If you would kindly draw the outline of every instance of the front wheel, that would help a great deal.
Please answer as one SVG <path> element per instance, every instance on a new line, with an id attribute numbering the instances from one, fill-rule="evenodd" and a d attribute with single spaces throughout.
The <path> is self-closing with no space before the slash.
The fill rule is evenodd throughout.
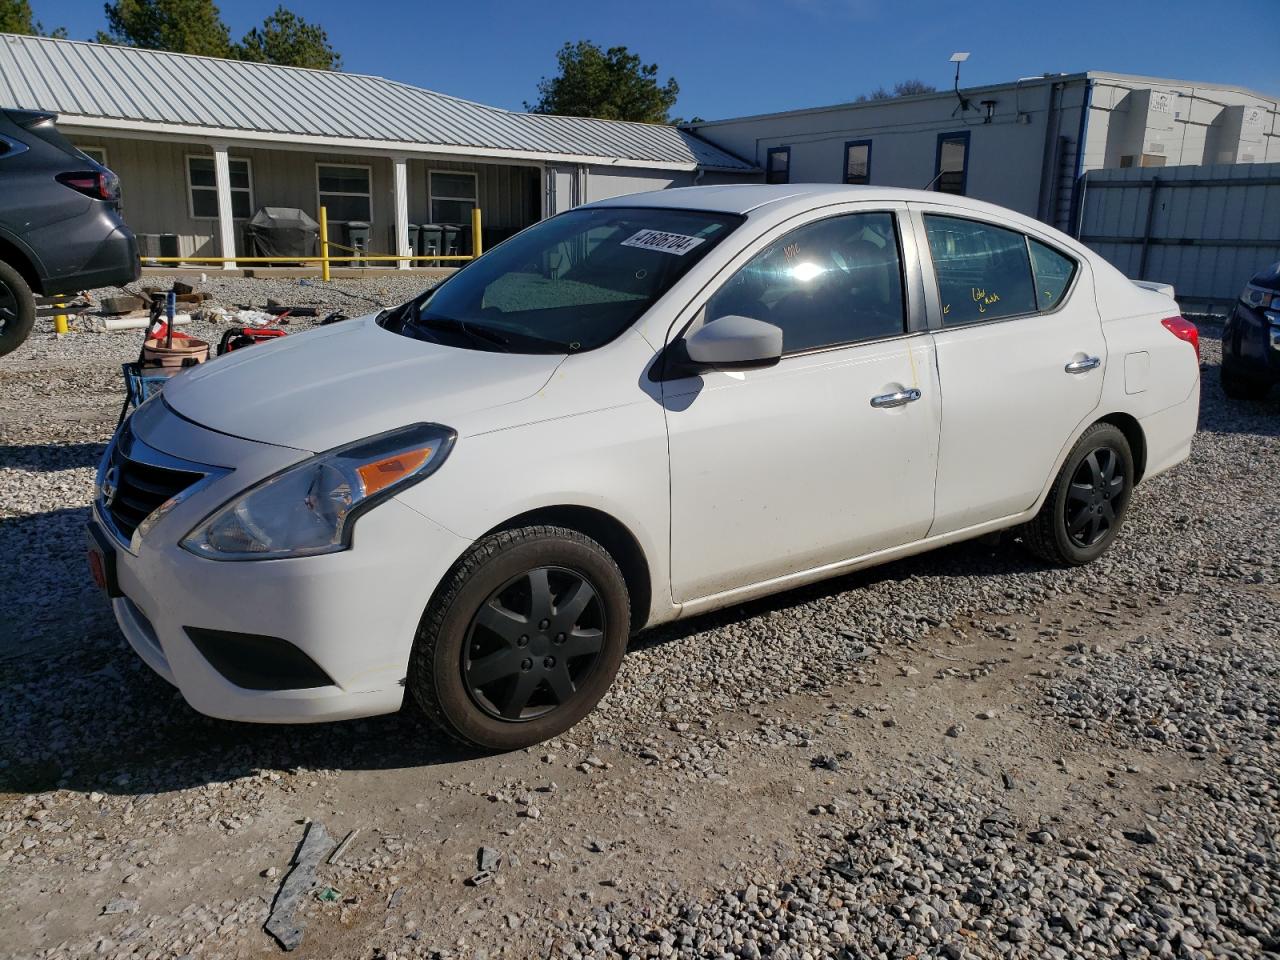
<path id="1" fill-rule="evenodd" d="M 524 748 L 565 732 L 593 709 L 609 688 L 621 664 L 629 638 L 630 614 L 627 587 L 617 564 L 601 545 L 577 531 L 551 526 L 534 526 L 500 532 L 476 543 L 445 578 L 423 616 L 413 648 L 407 685 L 412 696 L 431 720 L 447 734 L 468 747 L 503 751 Z"/>
<path id="2" fill-rule="evenodd" d="M 1112 424 L 1100 423 L 1089 427 L 1076 443 L 1059 473 L 1038 515 L 1021 529 L 1024 543 L 1033 553 L 1053 563 L 1072 566 L 1088 563 L 1106 551 L 1119 532 L 1131 497 L 1135 472 L 1131 448 L 1123 432 Z"/>
<path id="3" fill-rule="evenodd" d="M 1236 400 L 1262 400 L 1267 394 L 1270 386 L 1267 382 L 1250 377 L 1238 369 L 1239 361 L 1233 359 L 1224 351 L 1220 373 L 1220 380 L 1224 393 L 1230 398 Z"/>
<path id="4" fill-rule="evenodd" d="M 36 313 L 35 302 L 31 288 L 19 273 L 7 263 L 0 262 L 0 357 L 10 353 L 26 340 L 34 325 Z"/>

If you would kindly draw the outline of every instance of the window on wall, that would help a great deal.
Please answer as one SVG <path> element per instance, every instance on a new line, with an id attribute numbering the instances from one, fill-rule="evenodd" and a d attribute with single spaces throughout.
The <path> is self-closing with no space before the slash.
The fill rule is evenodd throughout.
<path id="1" fill-rule="evenodd" d="M 107 166 L 107 156 L 105 148 L 96 146 L 78 146 L 77 149 L 82 153 L 97 163 L 103 166 Z"/>
<path id="2" fill-rule="evenodd" d="M 195 219 L 216 219 L 218 215 L 217 187 L 214 158 L 210 156 L 187 156 L 190 216 Z M 252 214 L 253 208 L 251 167 L 248 159 L 229 157 L 228 162 L 231 203 L 233 219 L 248 219 Z"/>
<path id="3" fill-rule="evenodd" d="M 783 349 L 786 354 L 902 335 L 905 331 L 905 305 L 899 248 L 893 214 L 885 212 L 837 216 L 802 226 L 778 239 L 741 268 L 709 300 L 704 311 L 707 322 L 728 315 L 742 315 L 774 324 L 783 330 Z"/>
<path id="4" fill-rule="evenodd" d="M 935 189 L 939 192 L 961 195 L 965 195 L 967 183 L 967 163 L 969 144 L 969 132 L 938 135 L 935 170 Z"/>
<path id="5" fill-rule="evenodd" d="M 766 182 L 770 184 L 782 184 L 789 183 L 789 169 L 790 147 L 775 147 L 769 149 L 767 153 L 766 174 Z"/>
<path id="6" fill-rule="evenodd" d="M 858 185 L 870 184 L 871 140 L 860 140 L 846 142 L 845 149 L 844 183 Z"/>
<path id="7" fill-rule="evenodd" d="M 318 205 L 326 207 L 329 222 L 343 223 L 353 221 L 372 222 L 371 183 L 371 167 L 362 165 L 338 164 L 316 164 Z"/>
<path id="8" fill-rule="evenodd" d="M 477 203 L 478 178 L 474 173 L 431 170 L 429 174 L 430 215 L 433 223 L 466 224 L 471 222 L 471 212 Z"/>
<path id="9" fill-rule="evenodd" d="M 944 325 L 952 326 L 977 323 L 1037 312 L 1037 299 L 1026 238 L 1022 234 L 985 223 L 945 216 L 926 215 L 924 219 L 941 301 Z"/>

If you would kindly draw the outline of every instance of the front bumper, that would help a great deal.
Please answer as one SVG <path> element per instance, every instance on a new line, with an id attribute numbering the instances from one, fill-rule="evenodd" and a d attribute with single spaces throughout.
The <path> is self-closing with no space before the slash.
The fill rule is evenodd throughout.
<path id="1" fill-rule="evenodd" d="M 178 545 L 184 535 L 235 492 L 306 456 L 304 452 L 228 437 L 183 421 L 154 401 L 139 410 L 131 427 L 144 444 L 167 455 L 227 470 L 162 515 L 145 533 L 126 544 L 114 533 L 115 575 L 120 595 L 111 601 L 119 627 L 140 658 L 176 687 L 193 708 L 212 717 L 255 722 L 303 722 L 341 719 L 393 712 L 401 706 L 410 651 L 420 618 L 437 583 L 469 544 L 393 498 L 358 519 L 351 550 L 307 558 L 238 562 L 214 561 L 192 555 Z M 296 689 L 249 689 L 233 682 L 201 653 L 187 628 L 282 639 L 304 653 L 333 682 Z M 112 530 L 109 514 L 98 501 L 93 522 Z"/>
<path id="2" fill-rule="evenodd" d="M 1280 310 L 1272 309 L 1266 310 L 1237 302 L 1225 326 L 1223 336 L 1224 356 L 1229 352 L 1244 373 L 1262 380 L 1280 382 Z"/>

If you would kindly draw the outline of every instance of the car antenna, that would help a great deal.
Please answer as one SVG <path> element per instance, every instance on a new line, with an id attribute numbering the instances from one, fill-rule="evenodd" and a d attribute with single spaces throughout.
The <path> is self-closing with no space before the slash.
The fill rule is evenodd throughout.
<path id="1" fill-rule="evenodd" d="M 940 170 L 921 190 L 927 191 L 933 188 L 946 171 Z"/>

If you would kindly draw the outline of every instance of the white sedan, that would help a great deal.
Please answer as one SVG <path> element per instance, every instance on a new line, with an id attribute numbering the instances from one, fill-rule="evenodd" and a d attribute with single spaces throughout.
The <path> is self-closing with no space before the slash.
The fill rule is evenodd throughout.
<path id="1" fill-rule="evenodd" d="M 128 642 L 201 713 L 267 723 L 338 719 L 398 711 L 407 694 L 448 734 L 479 749 L 514 749 L 560 734 L 592 709 L 613 681 L 633 631 L 995 531 L 1015 528 L 1028 548 L 1051 563 L 1080 565 L 1101 555 L 1118 534 L 1138 484 L 1187 458 L 1199 408 L 1198 336 L 1167 290 L 1134 283 L 1073 239 L 1014 212 L 956 196 L 871 187 L 737 185 L 669 190 L 590 204 L 534 225 L 404 306 L 236 352 L 178 376 L 121 427 L 99 469 L 90 556 Z"/>

